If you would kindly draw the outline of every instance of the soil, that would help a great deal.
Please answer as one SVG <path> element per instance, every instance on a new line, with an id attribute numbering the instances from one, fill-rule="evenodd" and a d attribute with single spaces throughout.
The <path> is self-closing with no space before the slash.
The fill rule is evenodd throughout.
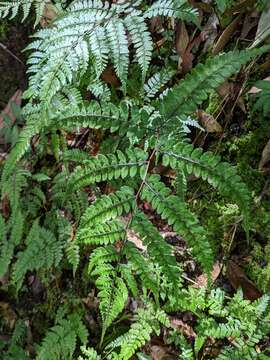
<path id="1" fill-rule="evenodd" d="M 4 108 L 8 101 L 18 89 L 24 90 L 27 85 L 25 68 L 26 58 L 26 54 L 22 53 L 23 50 L 29 42 L 28 38 L 30 34 L 31 29 L 30 25 L 26 23 L 22 24 L 17 20 L 11 21 L 5 20 L 7 21 L 1 21 L 0 28 L 0 111 Z M 15 57 L 19 59 L 18 61 Z"/>

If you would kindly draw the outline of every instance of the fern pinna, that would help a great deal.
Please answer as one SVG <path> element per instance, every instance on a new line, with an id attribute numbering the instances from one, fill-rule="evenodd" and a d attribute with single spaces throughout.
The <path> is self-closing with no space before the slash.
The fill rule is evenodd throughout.
<path id="1" fill-rule="evenodd" d="M 193 118 L 198 107 L 208 98 L 209 94 L 250 60 L 268 51 L 269 47 L 230 52 L 207 60 L 205 64 L 199 64 L 178 83 L 175 68 L 164 67 L 158 70 L 152 63 L 152 57 L 156 56 L 148 20 L 157 16 L 163 18 L 170 17 L 197 24 L 197 11 L 191 7 L 188 1 L 158 0 L 149 5 L 142 1 L 125 1 L 76 0 L 69 2 L 53 2 L 59 11 L 51 26 L 40 30 L 34 36 L 34 41 L 25 49 L 30 52 L 28 63 L 30 76 L 29 86 L 23 97 L 28 101 L 23 110 L 26 124 L 4 165 L 2 173 L 2 199 L 10 203 L 10 212 L 6 219 L 0 217 L 1 246 L 0 263 L 0 278 L 10 269 L 12 283 L 19 292 L 28 271 L 49 274 L 52 269 L 61 271 L 61 266 L 72 267 L 74 278 L 87 257 L 87 275 L 95 284 L 99 299 L 100 343 L 97 350 L 87 344 L 87 332 L 80 318 L 71 313 L 51 327 L 37 351 L 37 359 L 71 359 L 76 350 L 77 338 L 82 345 L 80 359 L 130 359 L 150 338 L 152 333 L 159 334 L 161 325 L 170 328 L 170 323 L 162 307 L 165 302 L 165 310 L 189 310 L 201 316 L 200 335 L 194 349 L 180 339 L 182 356 L 197 355 L 207 337 L 218 339 L 236 337 L 243 341 L 238 314 L 231 318 L 223 311 L 224 299 L 221 293 L 211 293 L 209 303 L 206 294 L 191 290 L 187 293 L 182 286 L 181 267 L 174 254 L 174 247 L 167 243 L 144 209 L 144 203 L 185 240 L 203 271 L 209 274 L 213 268 L 214 254 L 206 231 L 185 200 L 184 196 L 189 174 L 201 178 L 228 200 L 237 204 L 244 219 L 248 219 L 251 200 L 249 191 L 233 167 L 214 154 L 193 146 L 187 136 L 189 126 L 199 126 Z M 108 137 L 111 142 L 92 155 L 66 140 L 66 134 L 87 128 L 102 138 Z M 119 321 L 131 298 L 142 300 L 128 332 L 119 334 L 108 344 L 107 334 L 115 321 Z M 21 7 L 26 18 L 31 6 L 36 8 L 38 19 L 47 1 L 31 1 L 27 4 L 18 1 L 0 2 L 0 16 L 16 15 Z M 56 166 L 47 174 L 30 174 L 44 154 L 55 157 Z M 171 169 L 175 175 L 176 192 L 173 185 L 154 172 L 156 164 Z M 111 64 L 120 85 L 117 89 L 104 81 L 104 73 Z M 226 316 L 226 324 L 203 317 L 206 308 L 212 316 Z M 132 88 L 131 72 L 138 74 L 137 88 Z M 228 347 L 223 354 L 236 354 L 238 350 Z M 140 239 L 141 248 L 132 237 L 131 231 Z M 248 337 L 254 340 L 251 328 Z M 35 164 L 29 167 L 29 160 Z"/>

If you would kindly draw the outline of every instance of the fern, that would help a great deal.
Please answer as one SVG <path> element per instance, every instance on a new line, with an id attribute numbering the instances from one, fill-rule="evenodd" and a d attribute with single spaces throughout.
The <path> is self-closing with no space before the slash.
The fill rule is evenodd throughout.
<path id="1" fill-rule="evenodd" d="M 142 198 L 147 201 L 150 202 L 153 207 L 162 218 L 167 220 L 169 225 L 173 226 L 174 230 L 184 237 L 192 248 L 195 256 L 208 272 L 210 270 L 213 263 L 213 256 L 211 248 L 207 241 L 205 231 L 199 224 L 195 216 L 187 209 L 185 204 L 181 203 L 180 199 L 173 195 L 170 195 L 171 191 L 160 181 L 160 177 L 157 175 L 152 175 L 147 181 L 147 183 L 142 192 Z"/>
<path id="2" fill-rule="evenodd" d="M 169 165 L 173 168 L 178 169 L 182 169 L 189 174 L 193 173 L 196 176 L 208 181 L 213 186 L 219 190 L 221 194 L 230 198 L 239 205 L 239 207 L 246 216 L 250 206 L 250 197 L 248 189 L 237 174 L 236 169 L 230 165 L 221 161 L 220 157 L 208 152 L 204 152 L 199 148 L 194 149 L 194 147 L 190 144 L 179 143 L 164 147 L 163 165 L 167 166 Z"/>
<path id="3" fill-rule="evenodd" d="M 146 164 L 147 154 L 138 148 L 126 150 L 126 154 L 117 149 L 116 154 L 103 155 L 101 154 L 83 162 L 84 167 L 79 167 L 74 171 L 70 180 L 69 181 L 69 188 L 73 191 L 81 187 L 99 182 L 113 179 L 124 178 L 128 176 L 134 177 L 139 171 L 142 175 L 146 168 Z"/>
<path id="4" fill-rule="evenodd" d="M 93 348 L 87 348 L 85 346 L 81 347 L 81 349 L 82 352 L 84 357 L 81 356 L 77 359 L 80 360 L 101 360 L 101 358 Z"/>
<path id="5" fill-rule="evenodd" d="M 196 25 L 197 21 L 197 11 L 188 5 L 188 2 L 185 0 L 179 0 L 181 1 L 173 0 L 158 0 L 153 3 L 153 4 L 146 12 L 144 15 L 147 18 L 151 18 L 157 16 L 163 16 L 174 17 L 182 20 L 194 22 Z"/>
<path id="6" fill-rule="evenodd" d="M 120 347 L 120 353 L 114 358 L 121 360 L 127 360 L 131 358 L 146 342 L 150 340 L 150 336 L 152 332 L 155 332 L 158 336 L 160 328 L 160 323 L 166 326 L 170 325 L 165 313 L 161 310 L 157 310 L 156 313 L 150 305 L 147 309 L 138 309 L 137 314 L 135 318 L 135 322 L 131 326 L 130 330 L 125 334 L 121 336 L 108 345 L 107 348 L 109 350 L 114 349 Z"/>
<path id="7" fill-rule="evenodd" d="M 41 345 L 38 350 L 37 360 L 49 360 L 53 359 L 57 360 L 66 359 L 71 359 L 76 347 L 76 342 L 78 338 L 81 343 L 85 344 L 87 340 L 87 330 L 78 315 L 70 315 L 65 319 L 60 319 L 59 322 L 48 331 Z"/>
<path id="8" fill-rule="evenodd" d="M 34 8 L 36 14 L 36 18 L 35 25 L 36 26 L 42 17 L 44 12 L 45 6 L 50 4 L 51 6 L 51 1 L 49 0 L 7 0 L 5 1 L 0 1 L 0 18 L 4 18 L 10 15 L 10 19 L 14 18 L 19 12 L 19 10 L 23 10 L 23 16 L 22 21 L 23 21 L 29 16 L 31 8 Z"/>
<path id="9" fill-rule="evenodd" d="M 30 231 L 26 240 L 26 249 L 23 251 L 18 253 L 17 257 L 17 261 L 14 266 L 14 270 L 12 276 L 12 280 L 19 290 L 20 286 L 21 287 L 24 277 L 27 271 L 37 270 L 41 268 L 49 269 L 53 266 L 57 266 L 62 258 L 62 246 L 57 242 L 55 237 L 50 231 L 40 227 L 37 220 L 33 225 Z"/>
<path id="10" fill-rule="evenodd" d="M 175 287 L 179 286 L 180 273 L 179 270 L 178 265 L 174 256 L 170 245 L 166 243 L 158 231 L 143 213 L 137 212 L 132 222 L 132 227 L 141 237 L 143 242 L 147 247 L 147 251 L 152 259 L 159 264 L 164 274 L 167 275 L 168 279 L 173 282 Z"/>

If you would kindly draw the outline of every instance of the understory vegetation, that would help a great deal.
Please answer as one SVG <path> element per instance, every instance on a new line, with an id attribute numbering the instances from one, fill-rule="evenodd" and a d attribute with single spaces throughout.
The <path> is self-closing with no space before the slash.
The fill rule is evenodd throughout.
<path id="1" fill-rule="evenodd" d="M 0 0 L 1 38 L 11 22 L 22 21 L 34 31 L 23 53 L 28 57 L 26 68 L 28 83 L 19 102 L 11 101 L 0 116 L 1 164 L 0 264 L 0 358 L 6 360 L 84 360 L 239 359 L 270 359 L 270 211 L 269 198 L 270 126 L 270 88 L 269 1 L 217 0 L 201 2 L 182 0 L 72 0 Z"/>

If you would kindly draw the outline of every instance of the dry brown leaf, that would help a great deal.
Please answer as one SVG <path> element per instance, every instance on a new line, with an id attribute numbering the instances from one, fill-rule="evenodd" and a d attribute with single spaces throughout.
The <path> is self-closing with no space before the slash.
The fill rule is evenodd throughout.
<path id="1" fill-rule="evenodd" d="M 178 54 L 182 57 L 189 43 L 189 36 L 184 22 L 182 21 L 181 21 L 177 24 L 176 29 L 176 50 Z"/>
<path id="2" fill-rule="evenodd" d="M 106 83 L 117 88 L 120 87 L 121 84 L 116 74 L 112 65 L 110 65 L 106 67 L 101 76 L 102 80 Z"/>
<path id="3" fill-rule="evenodd" d="M 222 51 L 230 39 L 237 26 L 238 25 L 240 20 L 241 20 L 242 14 L 240 14 L 228 25 L 222 33 L 218 40 L 214 46 L 212 52 L 215 56 L 216 55 L 221 51 Z"/>
<path id="4" fill-rule="evenodd" d="M 7 115 L 10 119 L 12 123 L 15 122 L 16 118 L 13 113 L 12 111 L 11 104 L 12 102 L 18 105 L 19 106 L 21 106 L 21 101 L 22 91 L 18 89 L 10 99 L 7 105 L 4 109 L 0 114 L 0 130 L 3 126 L 3 123 L 4 115 Z"/>
<path id="5" fill-rule="evenodd" d="M 129 229 L 127 231 L 127 239 L 131 242 L 139 249 L 143 251 L 146 251 L 147 249 L 148 248 L 144 246 L 142 241 L 139 237 L 133 230 Z"/>
<path id="6" fill-rule="evenodd" d="M 208 284 L 208 279 L 207 274 L 203 274 L 199 276 L 198 276 L 195 281 L 196 283 L 194 286 L 194 287 L 199 288 L 206 288 Z M 222 267 L 221 264 L 217 261 L 214 265 L 211 274 L 211 281 L 214 283 L 220 274 L 221 270 Z"/>
<path id="7" fill-rule="evenodd" d="M 262 152 L 261 161 L 260 159 L 259 166 L 259 170 L 263 170 L 265 166 L 270 160 L 270 139 L 265 146 Z"/>
<path id="8" fill-rule="evenodd" d="M 51 2 L 49 4 L 49 2 L 45 4 L 44 10 L 42 16 L 40 20 L 40 24 L 43 28 L 47 26 L 57 15 L 56 9 L 55 8 Z"/>
<path id="9" fill-rule="evenodd" d="M 180 319 L 174 318 L 172 318 L 170 322 L 172 327 L 178 330 L 184 335 L 189 338 L 194 338 L 198 335 L 196 333 L 191 326 L 186 323 Z"/>
<path id="10" fill-rule="evenodd" d="M 258 21 L 259 12 L 258 11 L 254 11 L 251 13 L 246 14 L 243 25 L 240 37 L 240 39 L 244 40 L 252 29 L 257 25 Z"/>
<path id="11" fill-rule="evenodd" d="M 198 113 L 199 120 L 204 129 L 209 133 L 221 133 L 223 130 L 221 126 L 213 116 L 205 112 L 200 110 Z"/>
<path id="12" fill-rule="evenodd" d="M 253 86 L 248 92 L 248 94 L 256 94 L 262 91 L 262 89 L 260 89 L 255 86 Z M 269 76 L 265 78 L 264 77 L 263 81 L 270 81 L 270 76 Z"/>
<path id="13" fill-rule="evenodd" d="M 0 312 L 4 321 L 6 325 L 9 329 L 13 329 L 17 319 L 17 315 L 16 314 L 12 308 L 11 305 L 5 302 L 0 302 Z"/>
<path id="14" fill-rule="evenodd" d="M 175 356 L 172 356 L 169 352 L 168 348 L 167 348 L 164 346 L 156 345 L 152 345 L 151 348 L 151 355 L 153 360 L 174 360 L 175 358 Z"/>
<path id="15" fill-rule="evenodd" d="M 230 260 L 227 267 L 227 276 L 231 284 L 235 290 L 242 288 L 243 294 L 246 299 L 251 300 L 255 300 L 261 297 L 262 296 L 261 292 L 260 292 L 252 281 L 248 279 L 244 272 L 234 261 Z"/>

